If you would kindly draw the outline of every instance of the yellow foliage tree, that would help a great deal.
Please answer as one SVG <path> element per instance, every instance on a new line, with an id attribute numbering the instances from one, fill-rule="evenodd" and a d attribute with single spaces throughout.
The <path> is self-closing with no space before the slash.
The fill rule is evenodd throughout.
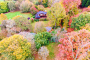
<path id="1" fill-rule="evenodd" d="M 49 19 L 51 20 L 52 24 L 52 26 L 55 26 L 55 29 L 57 25 L 58 27 L 61 22 L 61 20 L 65 20 L 65 24 L 64 25 L 67 23 L 65 18 L 67 17 L 66 14 L 66 12 L 64 8 L 61 4 L 62 3 L 55 3 L 50 9 L 47 14 Z"/>
<path id="2" fill-rule="evenodd" d="M 8 38 L 6 38 L 0 41 L 0 55 L 1 53 L 2 57 L 7 58 L 7 60 L 25 60 L 26 58 L 31 56 L 31 52 L 30 47 L 31 49 L 31 44 L 28 42 L 27 41 L 23 36 L 17 34 L 15 35 L 14 35 Z"/>

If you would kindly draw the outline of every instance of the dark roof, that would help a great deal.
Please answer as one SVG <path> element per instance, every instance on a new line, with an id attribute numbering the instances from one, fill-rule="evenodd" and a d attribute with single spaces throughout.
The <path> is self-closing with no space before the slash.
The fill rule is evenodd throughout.
<path id="1" fill-rule="evenodd" d="M 48 14 L 46 13 L 48 12 L 41 11 L 37 12 L 37 14 L 35 16 L 35 18 L 40 18 L 40 16 L 37 16 L 42 13 L 44 14 Z"/>

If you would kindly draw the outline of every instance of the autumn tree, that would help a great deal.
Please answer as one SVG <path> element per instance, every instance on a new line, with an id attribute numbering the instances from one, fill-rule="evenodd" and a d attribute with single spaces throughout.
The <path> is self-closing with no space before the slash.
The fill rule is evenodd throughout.
<path id="1" fill-rule="evenodd" d="M 64 20 L 66 16 L 66 13 L 64 7 L 60 4 L 62 3 L 55 3 L 49 10 L 47 14 L 49 19 L 52 23 L 52 27 L 53 25 L 56 29 L 57 25 L 58 27 L 59 25 L 60 24 L 62 19 Z"/>
<path id="2" fill-rule="evenodd" d="M 62 43 L 58 45 L 59 49 L 59 52 L 57 56 L 56 55 L 56 60 L 81 60 L 87 56 L 88 56 L 88 50 L 90 50 L 90 31 L 83 29 L 81 30 L 80 30 L 77 32 L 74 31 L 69 33 L 64 34 L 65 37 L 60 39 L 59 42 Z M 85 60 L 87 60 L 86 58 Z"/>

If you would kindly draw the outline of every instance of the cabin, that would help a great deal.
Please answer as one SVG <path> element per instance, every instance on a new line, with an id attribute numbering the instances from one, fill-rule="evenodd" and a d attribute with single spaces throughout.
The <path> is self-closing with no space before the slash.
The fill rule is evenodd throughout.
<path id="1" fill-rule="evenodd" d="M 46 17 L 47 12 L 41 11 L 37 12 L 37 14 L 35 15 L 35 19 L 46 18 L 47 16 Z"/>

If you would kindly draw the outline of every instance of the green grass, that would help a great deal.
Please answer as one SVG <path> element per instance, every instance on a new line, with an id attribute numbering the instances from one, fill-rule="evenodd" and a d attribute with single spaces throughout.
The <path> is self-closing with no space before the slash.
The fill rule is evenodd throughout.
<path id="1" fill-rule="evenodd" d="M 20 13 L 20 11 L 16 11 L 18 12 L 11 12 L 4 14 L 6 15 L 8 19 L 12 19 L 14 17 L 18 15 L 28 18 L 29 16 L 31 19 L 32 15 L 33 14 L 27 13 Z"/>

